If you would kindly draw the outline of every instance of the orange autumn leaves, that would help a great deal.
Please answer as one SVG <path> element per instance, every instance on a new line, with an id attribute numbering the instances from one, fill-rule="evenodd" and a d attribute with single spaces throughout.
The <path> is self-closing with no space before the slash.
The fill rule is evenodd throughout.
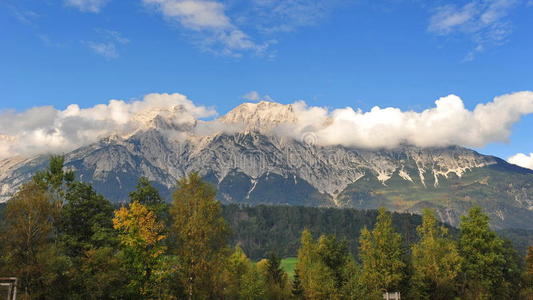
<path id="1" fill-rule="evenodd" d="M 120 242 L 123 246 L 130 247 L 136 249 L 143 249 L 148 252 L 145 253 L 155 258 L 164 253 L 166 247 L 159 246 L 159 242 L 167 237 L 163 233 L 165 225 L 158 221 L 156 216 L 152 210 L 136 201 L 130 204 L 129 207 L 122 207 L 115 211 L 115 216 L 113 219 L 113 227 L 119 232 Z"/>

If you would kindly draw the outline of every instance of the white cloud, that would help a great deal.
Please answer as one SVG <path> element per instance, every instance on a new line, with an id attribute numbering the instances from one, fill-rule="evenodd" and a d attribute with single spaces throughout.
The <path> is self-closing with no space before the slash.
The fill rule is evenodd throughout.
<path id="1" fill-rule="evenodd" d="M 440 7 L 437 9 L 435 14 L 431 17 L 429 27 L 428 29 L 433 32 L 440 34 L 449 34 L 455 29 L 459 27 L 464 25 L 472 20 L 477 12 L 476 8 L 475 3 L 469 3 L 464 6 L 459 8 L 454 5 L 448 5 Z"/>
<path id="2" fill-rule="evenodd" d="M 484 50 L 487 46 L 494 45 L 499 45 L 505 43 L 512 31 L 508 15 L 511 9 L 515 7 L 519 1 L 515 0 L 473 0 L 462 6 L 458 6 L 454 4 L 450 4 L 438 7 L 434 10 L 434 14 L 430 18 L 428 29 L 429 32 L 441 35 L 461 34 L 472 40 L 475 45 L 473 49 L 467 55 L 466 60 L 472 60 L 476 54 Z"/>
<path id="3" fill-rule="evenodd" d="M 115 44 L 110 42 L 103 43 L 87 42 L 87 46 L 96 53 L 103 56 L 108 59 L 114 59 L 119 57 Z"/>
<path id="4" fill-rule="evenodd" d="M 140 0 L 146 5 L 159 13 L 168 20 L 176 23 L 187 30 L 192 41 L 204 50 L 218 54 L 240 57 L 244 53 L 253 53 L 260 56 L 273 57 L 275 52 L 269 51 L 269 47 L 277 42 L 273 34 L 293 31 L 299 27 L 313 25 L 323 18 L 329 10 L 346 0 L 238 0 L 234 1 L 214 0 Z M 83 12 L 99 13 L 110 0 L 63 0 L 67 5 L 78 9 Z M 112 46 L 107 43 L 98 43 L 97 48 L 100 53 L 108 53 L 108 57 L 113 57 Z M 257 41 L 261 36 L 266 39 L 262 41 Z M 256 34 L 254 39 L 251 34 Z"/>
<path id="5" fill-rule="evenodd" d="M 25 9 L 20 8 L 14 5 L 6 4 L 6 7 L 11 10 L 13 16 L 20 22 L 26 25 L 32 25 L 36 19 L 40 17 L 39 14 L 31 10 Z"/>
<path id="6" fill-rule="evenodd" d="M 251 91 L 241 97 L 244 99 L 252 101 L 272 101 L 272 98 L 268 95 L 262 95 L 260 94 L 256 91 Z"/>
<path id="7" fill-rule="evenodd" d="M 532 169 L 533 171 L 533 152 L 528 155 L 522 153 L 518 153 L 518 154 L 512 156 L 507 159 L 508 162 L 525 168 Z"/>
<path id="8" fill-rule="evenodd" d="M 512 127 L 522 116 L 533 113 L 533 91 L 525 91 L 496 97 L 492 102 L 479 104 L 472 110 L 467 110 L 459 96 L 451 95 L 436 100 L 435 107 L 418 112 L 389 107 L 385 108 L 375 107 L 366 112 L 349 107 L 331 110 L 323 107 L 307 106 L 304 101 L 295 102 L 290 109 L 275 106 L 274 111 L 260 111 L 269 120 L 277 114 L 288 118 L 269 130 L 272 134 L 300 140 L 311 135 L 314 143 L 325 146 L 334 145 L 361 148 L 393 148 L 405 144 L 423 147 L 440 147 L 454 145 L 469 147 L 480 147 L 489 143 L 507 141 L 510 136 Z M 219 132 L 236 132 L 247 127 L 241 123 L 226 123 L 220 119 L 212 121 L 197 121 L 198 119 L 216 115 L 215 111 L 203 106 L 197 106 L 182 94 L 149 94 L 139 101 L 126 102 L 122 100 L 114 100 L 88 108 L 81 108 L 74 103 L 63 110 L 58 110 L 50 106 L 33 108 L 23 112 L 6 111 L 0 114 L 0 158 L 9 156 L 38 154 L 44 151 L 59 153 L 69 151 L 114 134 L 127 136 L 153 123 L 161 115 L 169 124 L 165 132 L 174 137 L 182 137 L 188 134 L 199 135 L 209 135 Z M 523 156 L 508 159 L 514 163 Z M 294 113 L 295 118 L 286 115 Z"/>
<path id="9" fill-rule="evenodd" d="M 257 44 L 247 34 L 237 27 L 225 13 L 225 7 L 222 3 L 211 0 L 143 0 L 144 3 L 154 8 L 168 19 L 177 22 L 185 28 L 202 35 L 200 44 L 207 49 L 223 54 L 237 56 L 243 51 L 250 51 L 259 54 L 263 53 L 269 45 L 265 44 Z"/>
<path id="10" fill-rule="evenodd" d="M 375 107 L 366 112 L 349 107 L 330 111 L 326 108 L 316 107 L 308 107 L 304 102 L 298 102 L 293 105 L 299 120 L 296 124 L 287 124 L 277 129 L 278 134 L 286 135 L 299 139 L 303 134 L 311 132 L 316 135 L 317 142 L 322 145 L 342 145 L 351 147 L 372 148 L 393 148 L 403 144 L 409 144 L 424 147 L 435 147 L 453 145 L 459 145 L 469 147 L 480 147 L 492 142 L 507 141 L 510 135 L 512 125 L 518 121 L 524 115 L 533 113 L 533 92 L 526 91 L 497 97 L 491 102 L 484 104 L 479 104 L 471 111 L 465 108 L 463 102 L 458 96 L 452 95 L 438 99 L 434 108 L 427 109 L 421 112 L 405 111 L 391 107 L 385 108 Z"/>
<path id="11" fill-rule="evenodd" d="M 320 21 L 327 13 L 331 8 L 336 6 L 339 1 L 335 0 L 286 0 L 282 1 L 274 0 L 253 0 L 248 2 L 251 4 L 251 15 L 257 15 L 253 19 L 254 24 L 257 24 L 262 31 L 267 33 L 286 32 L 293 31 L 300 27 L 313 25 Z"/>
<path id="12" fill-rule="evenodd" d="M 119 57 L 119 54 L 117 48 L 117 44 L 126 44 L 130 42 L 127 38 L 123 37 L 119 32 L 105 29 L 96 29 L 97 33 L 102 36 L 103 41 L 97 42 L 92 41 L 84 42 L 92 51 L 108 59 L 115 59 Z"/>
<path id="13" fill-rule="evenodd" d="M 78 9 L 83 12 L 88 12 L 97 13 L 107 4 L 108 0 L 66 0 L 65 3 L 69 6 L 74 7 Z"/>
<path id="14" fill-rule="evenodd" d="M 216 112 L 203 106 L 195 106 L 186 96 L 179 94 L 148 94 L 140 101 L 127 102 L 122 100 L 110 100 L 108 104 L 101 104 L 88 108 L 81 108 L 75 104 L 69 105 L 65 110 L 58 110 L 50 106 L 36 107 L 23 112 L 7 111 L 0 113 L 0 158 L 18 155 L 27 155 L 38 154 L 46 151 L 53 153 L 69 151 L 96 141 L 101 138 L 115 134 L 120 135 L 127 135 L 132 133 L 140 127 L 145 125 L 157 115 L 163 114 L 175 124 L 194 123 L 196 119 L 211 116 Z"/>

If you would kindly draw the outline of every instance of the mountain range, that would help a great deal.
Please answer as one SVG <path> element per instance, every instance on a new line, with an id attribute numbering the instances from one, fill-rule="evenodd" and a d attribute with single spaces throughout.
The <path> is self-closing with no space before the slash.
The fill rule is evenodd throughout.
<path id="1" fill-rule="evenodd" d="M 455 226 L 469 207 L 479 205 L 490 215 L 492 227 L 533 229 L 533 171 L 510 164 L 501 159 L 458 146 L 422 148 L 406 144 L 393 148 L 368 149 L 334 145 L 322 145 L 312 131 L 304 132 L 299 138 L 279 133 L 283 126 L 298 121 L 293 106 L 264 101 L 257 103 L 244 103 L 214 121 L 189 120 L 177 122 L 172 116 L 184 109 L 176 105 L 170 109 L 145 112 L 136 117 L 137 129 L 127 134 L 118 134 L 102 137 L 96 142 L 65 153 L 66 167 L 76 171 L 79 180 L 92 183 L 96 190 L 114 202 L 126 201 L 140 176 L 147 177 L 168 199 L 178 179 L 192 172 L 198 172 L 218 189 L 218 198 L 222 203 L 296 205 L 371 209 L 383 206 L 395 211 L 418 213 L 425 208 L 435 208 L 441 220 Z M 20 186 L 38 170 L 46 166 L 51 153 L 32 156 L 19 156 L 0 160 L 0 202 L 7 201 Z"/>

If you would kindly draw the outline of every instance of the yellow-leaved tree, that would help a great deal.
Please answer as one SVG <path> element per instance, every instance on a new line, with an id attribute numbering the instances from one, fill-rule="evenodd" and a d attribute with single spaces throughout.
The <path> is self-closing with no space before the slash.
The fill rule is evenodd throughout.
<path id="1" fill-rule="evenodd" d="M 414 299 L 452 299 L 457 296 L 458 288 L 458 278 L 460 273 L 462 260 L 456 242 L 448 237 L 448 231 L 446 227 L 439 225 L 434 213 L 430 210 L 425 210 L 423 216 L 423 223 L 417 229 L 420 239 L 417 243 L 412 246 L 412 260 L 413 274 L 411 278 L 411 297 Z"/>
<path id="2" fill-rule="evenodd" d="M 403 254 L 402 247 L 401 235 L 394 231 L 391 214 L 383 208 L 379 208 L 376 224 L 371 232 L 366 228 L 362 229 L 359 241 L 359 254 L 362 265 L 360 280 L 360 284 L 365 295 L 364 299 L 382 299 L 383 292 L 397 292 L 400 288 L 400 284 L 404 277 L 404 272 L 405 264 L 402 258 Z"/>
<path id="3" fill-rule="evenodd" d="M 130 204 L 129 207 L 123 207 L 115 211 L 115 216 L 113 220 L 114 227 L 119 233 L 119 238 L 123 254 L 123 259 L 129 271 L 129 285 L 134 293 L 149 298 L 153 298 L 157 293 L 157 286 L 159 281 L 157 277 L 158 272 L 161 262 L 161 257 L 165 253 L 166 248 L 161 241 L 167 237 L 163 233 L 164 225 L 158 221 L 153 211 L 136 201 Z"/>
<path id="4" fill-rule="evenodd" d="M 174 192 L 171 213 L 173 220 L 173 232 L 176 236 L 177 248 L 176 252 L 182 263 L 182 272 L 181 281 L 188 299 L 220 299 L 223 295 L 223 284 L 222 275 L 229 252 L 227 241 L 230 233 L 229 228 L 221 213 L 221 205 L 216 199 L 216 190 L 196 173 L 192 173 L 178 182 L 178 189 Z"/>

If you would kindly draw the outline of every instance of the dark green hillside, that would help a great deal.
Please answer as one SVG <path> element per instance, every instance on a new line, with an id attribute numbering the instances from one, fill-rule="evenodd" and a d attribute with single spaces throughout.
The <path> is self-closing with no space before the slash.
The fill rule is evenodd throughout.
<path id="1" fill-rule="evenodd" d="M 490 216 L 492 226 L 496 228 L 518 228 L 533 229 L 533 211 L 527 209 L 531 202 L 530 198 L 533 193 L 533 175 L 531 170 L 524 169 L 499 160 L 498 164 L 465 171 L 460 178 L 451 172 L 447 178 L 441 175 L 438 176 L 438 184 L 430 184 L 422 185 L 419 178 L 413 177 L 413 182 L 404 180 L 396 173 L 383 184 L 373 176 L 366 176 L 349 186 L 340 194 L 339 199 L 345 206 L 361 209 L 374 209 L 380 206 L 384 206 L 391 210 L 420 212 L 424 207 L 436 208 L 442 220 L 457 226 L 460 217 L 471 207 L 475 205 L 481 206 Z"/>
<path id="2" fill-rule="evenodd" d="M 363 210 L 307 207 L 299 206 L 269 206 L 261 205 L 252 207 L 233 205 L 225 205 L 223 211 L 224 218 L 228 221 L 233 231 L 231 243 L 240 245 L 247 254 L 253 259 L 264 258 L 269 251 L 276 251 L 283 257 L 289 257 L 296 256 L 299 245 L 299 238 L 303 229 L 307 228 L 316 236 L 323 234 L 334 234 L 341 239 L 346 239 L 351 253 L 357 253 L 357 242 L 362 227 L 373 227 L 378 212 L 374 210 Z M 403 235 L 405 245 L 416 241 L 416 227 L 421 224 L 421 216 L 408 213 L 393 213 L 393 221 L 395 228 Z"/>
<path id="3" fill-rule="evenodd" d="M 346 239 L 350 250 L 353 254 L 357 254 L 358 241 L 361 229 L 365 226 L 371 229 L 376 221 L 377 210 L 365 210 L 309 207 L 299 206 L 269 206 L 263 205 L 253 206 L 223 205 L 223 216 L 230 225 L 233 232 L 231 240 L 231 245 L 240 245 L 247 254 L 253 259 L 258 259 L 266 257 L 267 253 L 272 250 L 278 252 L 283 257 L 295 257 L 300 244 L 299 238 L 302 230 L 307 228 L 317 237 L 323 234 L 334 234 L 341 239 Z M 404 246 L 417 242 L 416 227 L 421 224 L 421 215 L 406 213 L 392 213 L 394 227 L 404 238 Z M 504 229 L 496 232 L 502 237 L 511 241 L 521 257 L 525 256 L 528 246 L 533 245 L 533 230 L 517 229 Z M 454 237 L 458 234 L 458 228 L 447 226 Z"/>

